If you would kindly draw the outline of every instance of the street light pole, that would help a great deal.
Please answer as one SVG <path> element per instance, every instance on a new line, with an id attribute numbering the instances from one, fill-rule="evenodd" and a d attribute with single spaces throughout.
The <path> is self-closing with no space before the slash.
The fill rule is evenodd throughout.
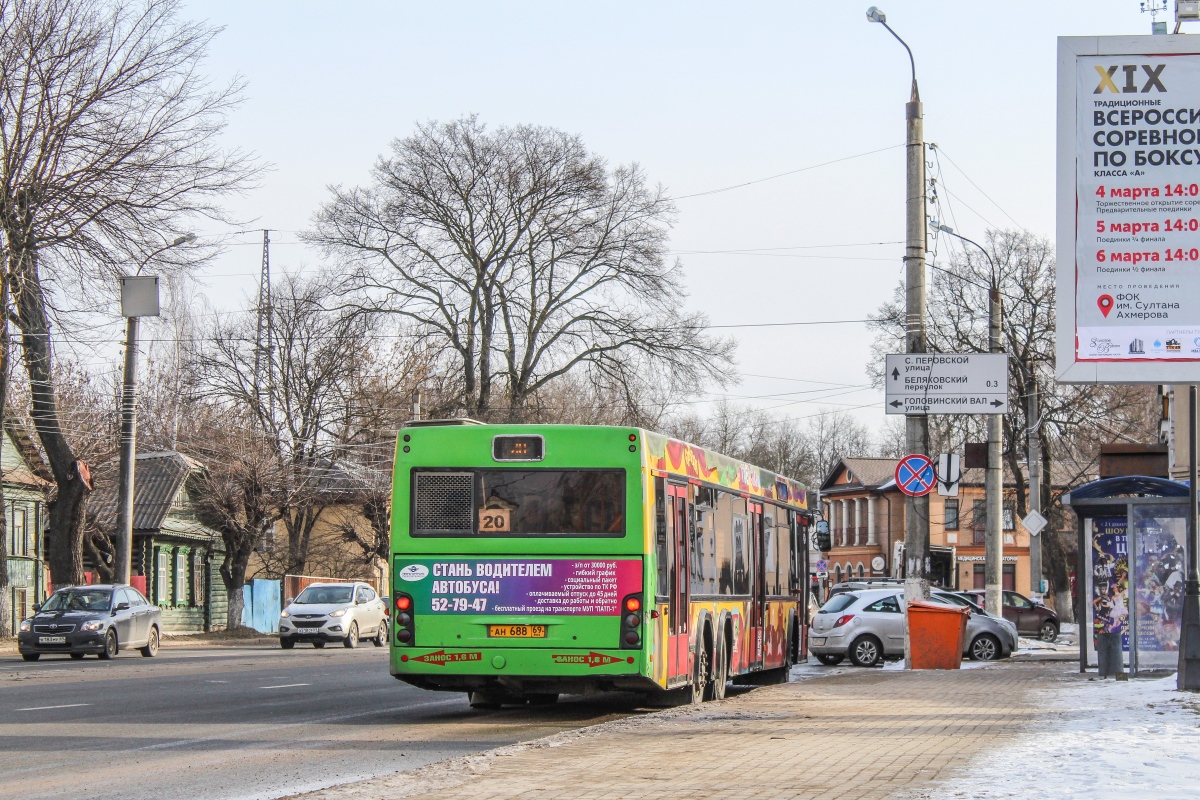
<path id="1" fill-rule="evenodd" d="M 193 233 L 178 238 L 148 255 L 139 265 L 134 276 L 121 277 L 122 315 L 127 318 L 119 448 L 119 472 L 117 498 L 117 522 L 114 573 L 114 583 L 129 584 L 131 575 L 133 516 L 135 485 L 136 433 L 136 394 L 140 316 L 157 316 L 159 312 L 158 279 L 152 276 L 140 276 L 140 272 L 149 261 L 166 250 L 196 240 Z"/>
<path id="2" fill-rule="evenodd" d="M 912 76 L 910 98 L 905 107 L 906 129 L 906 244 L 904 260 L 906 268 L 906 322 L 905 353 L 927 353 L 925 260 L 926 218 L 925 167 L 922 110 L 915 71 L 915 62 L 911 49 L 887 24 L 885 14 L 874 6 L 867 10 L 867 20 L 882 25 L 905 49 L 909 57 Z M 906 501 L 905 523 L 905 601 L 929 599 L 929 496 L 910 497 Z M 908 414 L 906 418 L 906 449 L 908 453 L 928 454 L 928 420 L 926 414 Z M 911 668 L 911 652 L 906 628 L 905 645 L 905 665 Z"/>
<path id="3" fill-rule="evenodd" d="M 1002 515 L 1003 484 L 1002 479 L 1002 420 L 999 414 L 987 415 L 987 467 L 985 473 L 986 526 L 985 531 L 985 611 L 994 616 L 1002 616 L 1003 544 Z M 972 245 L 981 251 L 989 264 L 992 277 L 991 285 L 972 284 L 987 289 L 989 300 L 989 352 L 1002 353 L 1002 301 L 998 284 L 998 273 L 991 255 L 978 243 L 954 231 L 951 227 L 933 222 L 932 227 Z"/>

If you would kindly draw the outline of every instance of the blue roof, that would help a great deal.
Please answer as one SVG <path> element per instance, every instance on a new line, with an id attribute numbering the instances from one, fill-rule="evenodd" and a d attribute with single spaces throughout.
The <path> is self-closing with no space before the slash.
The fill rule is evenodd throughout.
<path id="1" fill-rule="evenodd" d="M 1122 476 L 1090 482 L 1070 491 L 1070 500 L 1114 498 L 1132 495 L 1163 497 L 1187 497 L 1189 492 L 1188 484 L 1157 477 L 1145 476 Z"/>

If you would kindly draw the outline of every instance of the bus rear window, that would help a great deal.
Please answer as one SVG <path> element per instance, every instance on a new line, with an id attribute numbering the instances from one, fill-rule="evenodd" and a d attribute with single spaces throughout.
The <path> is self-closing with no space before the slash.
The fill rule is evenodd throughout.
<path id="1" fill-rule="evenodd" d="M 412 483 L 412 536 L 557 536 L 561 535 L 624 536 L 626 521 L 626 491 L 624 470 L 486 469 L 456 471 L 414 471 Z"/>

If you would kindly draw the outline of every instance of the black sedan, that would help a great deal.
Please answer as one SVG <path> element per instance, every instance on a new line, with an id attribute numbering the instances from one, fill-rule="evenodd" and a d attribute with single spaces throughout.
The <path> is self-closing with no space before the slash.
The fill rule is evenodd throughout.
<path id="1" fill-rule="evenodd" d="M 102 659 L 112 659 L 123 649 L 138 648 L 144 657 L 154 657 L 158 652 L 162 631 L 159 607 L 151 604 L 136 588 L 125 585 L 95 585 L 60 588 L 42 606 L 35 606 L 36 615 L 21 622 L 18 637 L 19 651 L 25 661 L 36 661 L 44 654 L 69 654 L 72 659 L 81 659 L 89 653 L 98 655 Z"/>

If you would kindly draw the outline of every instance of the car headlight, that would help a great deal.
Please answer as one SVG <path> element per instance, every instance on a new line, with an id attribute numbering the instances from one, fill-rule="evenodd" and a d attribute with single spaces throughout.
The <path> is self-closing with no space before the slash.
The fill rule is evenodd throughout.
<path id="1" fill-rule="evenodd" d="M 281 613 L 281 618 L 287 618 L 291 615 L 290 614 L 287 610 L 283 610 Z"/>
<path id="2" fill-rule="evenodd" d="M 96 631 L 102 629 L 105 623 L 101 620 L 96 620 L 83 623 L 80 627 L 80 631 Z"/>
<path id="3" fill-rule="evenodd" d="M 22 632 L 29 632 L 31 629 L 32 620 L 27 619 L 20 622 L 19 630 Z"/>
<path id="4" fill-rule="evenodd" d="M 330 612 L 328 616 L 333 617 L 342 617 L 347 613 L 347 609 L 343 608 Z"/>

